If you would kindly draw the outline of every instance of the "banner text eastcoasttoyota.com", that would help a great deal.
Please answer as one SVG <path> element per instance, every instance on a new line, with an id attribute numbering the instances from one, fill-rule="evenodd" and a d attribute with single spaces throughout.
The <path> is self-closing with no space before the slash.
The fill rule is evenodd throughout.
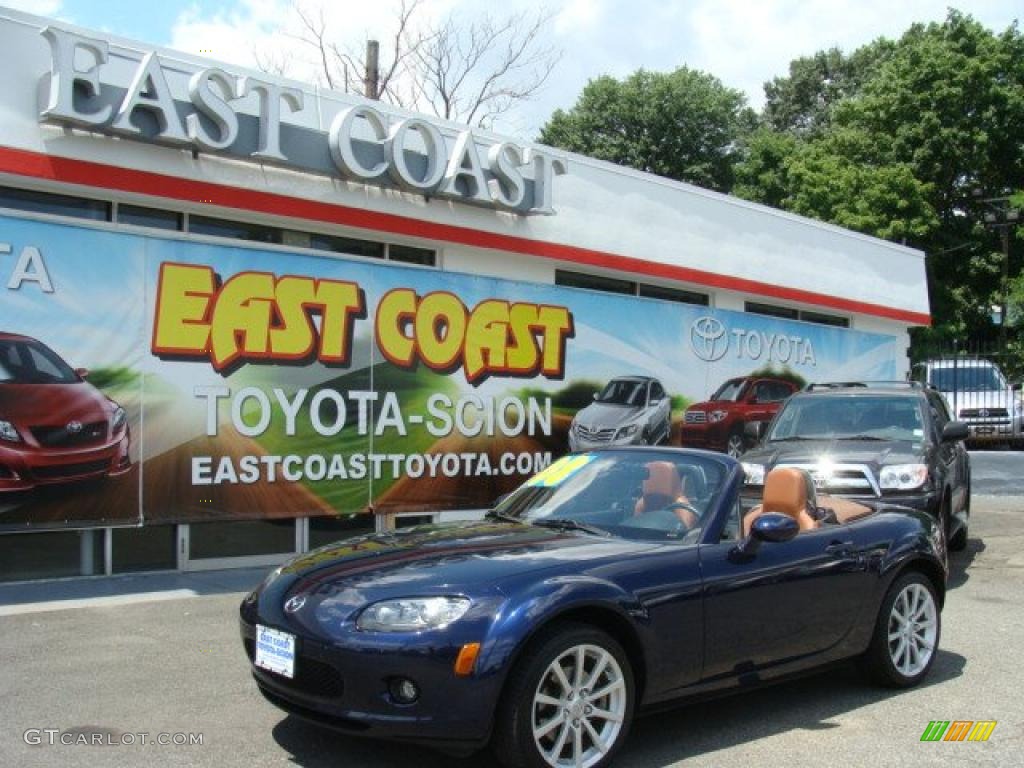
<path id="1" fill-rule="evenodd" d="M 806 380 L 894 378 L 900 347 L 898 338 L 702 307 L 279 249 L 246 248 L 0 216 L 0 487 L 0 528 L 11 529 L 286 517 L 357 512 L 483 508 L 572 448 L 599 443 L 678 442 L 678 429 L 687 404 L 706 399 L 724 380 L 762 370 L 788 371 Z"/>

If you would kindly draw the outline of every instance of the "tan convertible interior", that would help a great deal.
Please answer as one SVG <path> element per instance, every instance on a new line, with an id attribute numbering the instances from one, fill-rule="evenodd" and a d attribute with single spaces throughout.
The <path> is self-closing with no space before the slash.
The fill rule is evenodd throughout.
<path id="1" fill-rule="evenodd" d="M 789 467 L 779 467 L 770 471 L 765 479 L 762 503 L 749 511 L 743 519 L 743 536 L 748 535 L 755 519 L 766 513 L 780 513 L 791 517 L 798 523 L 800 532 L 816 529 L 824 525 L 835 524 L 845 524 L 874 513 L 871 507 L 850 500 L 829 496 L 816 496 L 811 478 L 805 470 Z"/>

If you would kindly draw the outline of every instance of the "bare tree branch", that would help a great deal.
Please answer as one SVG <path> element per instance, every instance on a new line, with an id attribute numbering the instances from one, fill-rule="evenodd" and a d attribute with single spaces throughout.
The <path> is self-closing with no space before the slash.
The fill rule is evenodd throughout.
<path id="1" fill-rule="evenodd" d="M 521 102 L 530 99 L 544 86 L 561 57 L 561 51 L 543 43 L 544 32 L 555 12 L 520 13 L 496 18 L 488 14 L 468 22 L 453 15 L 436 24 L 420 23 L 425 0 L 402 0 L 386 43 L 381 46 L 378 78 L 380 98 L 401 107 L 434 114 L 445 119 L 486 127 Z M 319 74 L 328 88 L 361 91 L 366 69 L 364 41 L 333 40 L 325 12 L 325 0 L 292 0 L 296 33 L 283 32 L 314 53 Z M 257 56 L 258 65 L 262 70 L 282 73 L 288 63 L 280 54 Z"/>

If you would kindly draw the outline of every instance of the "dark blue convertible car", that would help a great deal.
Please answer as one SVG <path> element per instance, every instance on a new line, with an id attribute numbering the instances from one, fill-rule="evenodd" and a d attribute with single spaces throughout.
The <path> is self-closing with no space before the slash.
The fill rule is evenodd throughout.
<path id="1" fill-rule="evenodd" d="M 748 510 L 739 498 L 743 471 L 729 456 L 680 449 L 629 448 L 572 455 L 561 459 L 508 496 L 481 522 L 428 526 L 363 537 L 311 552 L 276 570 L 241 604 L 241 634 L 258 687 L 270 701 L 290 713 L 355 734 L 424 743 L 461 753 L 489 744 L 508 766 L 604 766 L 623 743 L 635 712 L 655 705 L 781 678 L 841 659 L 858 656 L 869 673 L 884 684 L 913 686 L 927 674 L 937 650 L 947 571 L 943 531 L 925 514 L 815 496 L 813 483 L 801 469 L 776 469 L 766 478 L 762 503 Z"/>

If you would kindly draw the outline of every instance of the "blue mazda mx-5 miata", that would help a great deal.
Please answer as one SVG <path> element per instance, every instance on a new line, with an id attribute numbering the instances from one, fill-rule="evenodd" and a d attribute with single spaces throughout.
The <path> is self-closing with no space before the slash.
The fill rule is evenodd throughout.
<path id="1" fill-rule="evenodd" d="M 266 698 L 286 711 L 354 734 L 427 743 L 458 753 L 491 744 L 500 760 L 510 766 L 605 766 L 624 740 L 635 712 L 657 704 L 780 678 L 843 658 L 858 657 L 877 680 L 895 686 L 912 686 L 927 674 L 937 651 L 947 571 L 944 535 L 930 517 L 910 510 L 874 507 L 818 496 L 804 471 L 779 467 L 766 478 L 762 504 L 749 510 L 740 500 L 742 469 L 729 456 L 666 448 L 627 448 L 566 456 L 503 499 L 484 521 L 422 527 L 361 537 L 311 552 L 274 571 L 241 605 L 241 633 L 257 684 Z"/>

